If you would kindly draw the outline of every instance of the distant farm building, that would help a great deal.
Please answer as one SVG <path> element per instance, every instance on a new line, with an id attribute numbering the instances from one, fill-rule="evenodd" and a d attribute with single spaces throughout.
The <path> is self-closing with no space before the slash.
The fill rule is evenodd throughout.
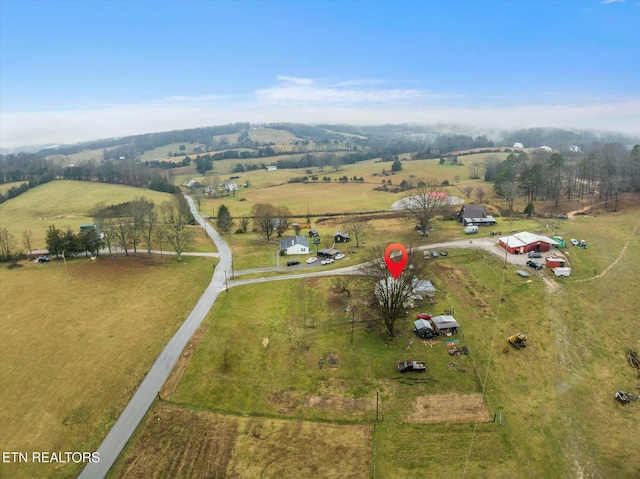
<path id="1" fill-rule="evenodd" d="M 485 206 L 473 205 L 464 205 L 458 214 L 458 220 L 465 226 L 474 225 L 478 226 L 491 225 L 495 225 L 496 221 L 494 217 L 490 215 L 487 215 Z"/>
<path id="2" fill-rule="evenodd" d="M 532 251 L 536 251 L 540 252 L 549 251 L 552 246 L 558 246 L 558 243 L 554 240 L 546 236 L 533 234 L 528 232 L 522 232 L 510 236 L 500 237 L 499 240 L 499 245 L 510 253 L 513 254 L 523 254 Z"/>
<path id="3" fill-rule="evenodd" d="M 44 249 L 42 250 L 32 250 L 28 253 L 26 255 L 27 259 L 33 260 L 33 259 L 44 256 L 49 256 L 50 253 L 49 250 Z"/>
<path id="4" fill-rule="evenodd" d="M 269 171 L 273 171 L 277 170 L 277 166 L 275 165 L 268 165 L 267 167 L 266 165 L 266 170 Z"/>

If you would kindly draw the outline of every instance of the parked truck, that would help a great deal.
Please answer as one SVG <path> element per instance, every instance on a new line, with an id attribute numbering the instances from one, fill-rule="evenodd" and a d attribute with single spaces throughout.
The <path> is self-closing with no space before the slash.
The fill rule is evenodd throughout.
<path id="1" fill-rule="evenodd" d="M 422 373 L 422 372 L 426 371 L 427 367 L 425 361 L 402 361 L 398 363 L 397 368 L 400 373 L 413 372 L 418 372 Z"/>

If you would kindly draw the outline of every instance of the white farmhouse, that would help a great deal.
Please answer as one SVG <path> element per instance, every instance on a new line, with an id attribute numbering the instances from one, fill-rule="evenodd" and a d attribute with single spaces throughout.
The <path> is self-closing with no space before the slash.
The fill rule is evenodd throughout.
<path id="1" fill-rule="evenodd" d="M 303 236 L 294 236 L 296 237 L 281 240 L 280 245 L 280 249 L 285 251 L 287 255 L 292 255 L 309 254 L 309 245 L 307 237 Z"/>

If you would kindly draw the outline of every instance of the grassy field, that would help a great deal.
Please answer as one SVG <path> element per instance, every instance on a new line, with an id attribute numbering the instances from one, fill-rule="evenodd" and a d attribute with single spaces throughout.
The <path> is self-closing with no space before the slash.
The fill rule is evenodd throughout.
<path id="1" fill-rule="evenodd" d="M 267 128 L 262 128 L 258 129 L 250 129 L 249 136 L 252 141 L 265 142 L 272 142 L 278 145 L 285 144 L 289 144 L 296 141 L 303 141 L 299 138 L 298 138 L 292 133 L 286 130 L 278 130 Z"/>
<path id="2" fill-rule="evenodd" d="M 194 143 L 184 142 L 182 143 L 174 143 L 166 145 L 150 150 L 143 152 L 140 156 L 140 161 L 152 161 L 158 158 L 168 161 L 181 161 L 184 157 L 176 158 L 168 156 L 169 152 L 173 154 L 180 153 L 183 155 L 188 155 L 194 158 L 197 153 L 195 153 L 195 149 L 200 147 L 203 153 L 206 149 L 204 145 L 199 143 Z M 180 146 L 182 145 L 186 146 L 184 151 L 180 151 Z"/>
<path id="3" fill-rule="evenodd" d="M 19 181 L 17 182 L 13 182 L 0 184 L 0 194 L 5 194 L 13 187 L 18 187 L 22 185 L 24 183 L 29 183 L 24 181 L 23 181 Z"/>
<path id="4" fill-rule="evenodd" d="M 150 190 L 120 185 L 77 181 L 59 180 L 50 182 L 32 189 L 9 201 L 0 204 L 0 224 L 7 227 L 19 244 L 21 235 L 24 230 L 31 230 L 34 240 L 34 248 L 44 248 L 44 239 L 48 226 L 53 224 L 57 227 L 65 230 L 68 226 L 76 232 L 81 224 L 92 223 L 91 211 L 99 202 L 108 205 L 122 203 L 140 197 L 144 197 L 157 204 L 171 199 L 171 195 Z"/>
<path id="5" fill-rule="evenodd" d="M 373 190 L 382 185 L 382 181 L 391 181 L 393 185 L 398 185 L 404 180 L 417 184 L 420 180 L 441 183 L 447 179 L 451 184 L 456 176 L 461 176 L 460 185 L 439 188 L 452 196 L 467 197 L 462 189 L 464 186 L 483 187 L 490 193 L 490 187 L 479 180 L 469 180 L 467 166 L 471 161 L 463 166 L 438 165 L 438 160 L 423 160 L 403 162 L 403 171 L 391 175 L 381 176 L 383 168 L 390 172 L 391 164 L 370 160 L 353 165 L 342 165 L 337 172 L 332 168 L 326 167 L 324 172 L 312 171 L 319 176 L 319 182 L 297 183 L 287 183 L 290 178 L 306 175 L 304 170 L 294 170 L 280 169 L 275 171 L 257 170 L 240 174 L 239 184 L 249 181 L 250 187 L 240 189 L 235 196 L 216 199 L 204 199 L 203 210 L 207 211 L 219 204 L 225 203 L 233 216 L 247 216 L 255 203 L 266 202 L 277 204 L 287 204 L 294 214 L 302 216 L 309 212 L 313 214 L 381 210 L 388 210 L 393 203 L 409 193 L 393 193 Z M 214 171 L 208 175 L 223 179 L 230 174 L 235 164 L 243 160 L 226 160 L 214 163 Z M 336 181 L 342 176 L 364 178 L 364 183 L 349 182 L 345 183 Z M 321 181 L 323 176 L 331 177 L 330 183 Z M 206 178 L 197 177 L 199 181 L 206 181 Z"/>
<path id="6" fill-rule="evenodd" d="M 437 303 L 414 311 L 397 323 L 398 337 L 388 341 L 358 301 L 331 292 L 331 279 L 302 279 L 239 286 L 220 296 L 201 329 L 197 332 L 156 403 L 119 460 L 110 477 L 333 477 L 414 478 L 454 476 L 497 478 L 562 477 L 569 479 L 640 477 L 639 402 L 623 407 L 612 399 L 617 389 L 634 390 L 638 376 L 623 356 L 628 348 L 640 349 L 637 315 L 640 247 L 637 211 L 628 203 L 621 213 L 605 213 L 594 207 L 592 216 L 569 220 L 500 218 L 496 230 L 530 231 L 586 239 L 589 249 L 567 248 L 573 276 L 559 280 L 545 272 L 523 280 L 503 260 L 478 250 L 450 250 L 448 257 L 430 261 L 430 277 L 438 288 Z M 437 160 L 403 161 L 403 172 L 386 178 L 378 174 L 391 163 L 364 162 L 324 173 L 331 176 L 365 176 L 366 183 L 288 184 L 287 179 L 302 173 L 294 170 L 258 171 L 242 174 L 241 182 L 250 179 L 252 186 L 234 197 L 205 201 L 203 213 L 225 204 L 234 216 L 246 215 L 257 201 L 288 205 L 303 222 L 305 215 L 387 208 L 404 195 L 373 191 L 383 177 L 397 184 L 404 178 L 460 179 L 460 185 L 491 186 L 468 178 L 468 167 L 438 165 Z M 388 215 L 375 215 L 367 219 L 370 231 L 364 246 L 331 267 L 354 264 L 374 245 L 395 242 L 415 246 L 464 237 L 456 221 L 438 221 L 431 237 L 419 237 L 410 225 Z M 412 320 L 420 309 L 438 313 L 450 309 L 462 326 L 458 339 L 469 348 L 469 356 L 451 357 L 441 341 L 431 346 L 413 338 Z M 10 314 L 2 322 L 2 343 L 9 336 L 12 355 L 2 368 L 2 382 L 23 387 L 14 367 L 26 357 L 39 368 L 43 361 L 23 351 L 43 347 L 44 337 L 33 332 L 20 344 L 20 320 Z M 275 245 L 264 245 L 255 233 L 224 236 L 234 252 L 235 270 L 275 265 Z M 78 447 L 95 448 L 118 410 L 111 406 L 101 422 L 89 424 L 81 404 L 70 400 L 61 415 L 67 423 L 82 424 L 84 433 L 75 433 Z M 72 288 L 32 305 L 16 288 L 7 293 L 13 309 L 24 308 L 30 318 L 62 305 Z M 119 386 L 117 381 L 139 382 L 145 369 L 135 361 L 124 371 L 114 371 L 108 383 L 123 403 L 135 386 Z M 400 359 L 426 359 L 429 380 L 397 375 L 394 364 Z M 325 241 L 337 229 L 345 229 L 349 216 L 313 218 Z M 39 328 L 56 331 L 47 348 L 59 347 L 70 339 L 64 316 Z M 152 264 L 148 276 L 134 276 L 122 289 L 131 295 L 148 286 L 159 296 Z M 25 269 L 0 272 L 4 293 L 5 275 L 52 270 L 67 275 L 60 264 L 29 264 Z M 530 338 L 526 349 L 502 354 L 506 337 L 521 331 Z M 14 410 L 0 419 L 26 438 L 28 423 Z M 115 340 L 99 329 L 94 335 L 84 322 L 76 330 L 112 347 Z M 154 356 L 137 343 L 118 357 Z M 42 289 L 63 288 L 65 276 L 44 278 Z M 188 268 L 200 264 L 210 273 L 211 260 L 186 259 Z M 575 200 L 560 204 L 558 211 L 566 212 L 585 203 Z M 503 205 L 489 194 L 486 204 L 498 215 Z M 109 293 L 101 289 L 101 303 L 93 307 L 106 312 Z M 19 291 L 32 293 L 33 285 L 12 279 Z M 147 310 L 131 300 L 121 310 L 140 312 Z M 162 268 L 181 268 L 177 263 L 157 260 Z M 355 324 L 343 309 L 349 304 L 355 309 Z M 3 444 L 4 450 L 34 447 L 30 445 Z M 53 378 L 68 370 L 54 362 Z M 73 446 L 46 442 L 42 450 Z M 32 401 L 45 406 L 49 403 L 37 392 Z M 161 303 L 178 301 L 173 295 L 163 295 Z M 57 438 L 54 426 L 40 434 Z M 463 197 L 456 185 L 444 191 Z M 101 396 L 107 387 L 101 383 L 94 387 Z M 93 310 L 76 306 L 86 318 Z M 85 283 L 76 282 L 73 289 L 85 291 Z M 84 355 L 81 345 L 68 350 Z M 100 278 L 118 276 L 107 271 Z M 50 401 L 60 410 L 62 401 Z M 491 236 L 486 228 L 478 236 Z M 467 166 L 474 158 L 462 157 Z M 112 260 L 99 260 L 94 267 Z"/>
<path id="7" fill-rule="evenodd" d="M 2 361 L 0 365 L 0 449 L 4 451 L 91 451 L 95 450 L 130 398 L 152 363 L 188 314 L 210 279 L 213 259 L 186 257 L 181 264 L 166 256 L 153 258 L 79 259 L 41 264 L 30 262 L 17 269 L 0 268 L 0 339 Z M 75 477 L 81 469 L 75 465 L 30 464 L 0 464 L 0 477 L 22 478 L 41 477 Z"/>
<path id="8" fill-rule="evenodd" d="M 630 432 L 640 428 L 637 402 L 624 408 L 612 399 L 618 388 L 633 390 L 638 375 L 627 365 L 624 354 L 629 347 L 639 348 L 635 302 L 640 281 L 637 272 L 640 243 L 633 212 L 562 222 L 565 233 L 587 239 L 590 248 L 569 250 L 575 275 L 560 282 L 551 277 L 552 288 L 537 275 L 528 281 L 517 276 L 513 265 L 504 269 L 502 260 L 475 250 L 451 250 L 448 257 L 431 261 L 431 275 L 439 291 L 432 313 L 450 309 L 463 327 L 458 337 L 470 350 L 469 356 L 450 357 L 441 342 L 430 348 L 419 340 L 410 345 L 413 312 L 397 325 L 401 333 L 393 342 L 386 341 L 366 326 L 367 312 L 356 310 L 354 341 L 350 343 L 351 318 L 342 311 L 349 300 L 330 291 L 331 279 L 308 279 L 238 287 L 219 299 L 206 322 L 206 329 L 175 391 L 168 391 L 121 461 L 112 477 L 129 477 L 131 464 L 152 464 L 155 451 L 145 439 L 152 429 L 181 451 L 183 443 L 196 440 L 201 428 L 178 435 L 156 426 L 152 419 L 170 407 L 178 417 L 188 418 L 197 413 L 208 420 L 238 422 L 249 417 L 259 425 L 267 421 L 282 437 L 269 436 L 269 447 L 286 450 L 289 439 L 307 423 L 334 424 L 348 436 L 356 425 L 370 426 L 368 441 L 358 442 L 359 454 L 369 456 L 365 474 L 357 475 L 345 464 L 337 476 L 335 458 L 312 477 L 425 477 L 426 464 L 432 477 L 442 477 L 454 471 L 473 477 L 638 477 L 640 458 L 631 452 L 640 449 L 640 438 Z M 410 358 L 427 360 L 433 381 L 396 380 L 395 361 Z M 505 337 L 518 332 L 529 335 L 529 348 L 502 354 Z M 249 465 L 239 466 L 232 457 L 227 464 L 229 477 L 246 477 Z M 315 463 L 285 454 L 290 471 Z M 224 433 L 226 447 L 243 449 L 236 433 Z M 623 258 L 601 278 L 593 277 L 622 254 Z M 484 399 L 479 410 L 469 409 L 475 394 Z M 341 458 L 340 447 L 323 446 Z M 188 457 L 183 457 L 184 467 L 196 467 Z M 376 424 L 376 392 L 379 400 L 379 420 Z M 499 413 L 502 424 L 490 422 Z M 155 473 L 168 470 L 160 463 Z M 406 454 L 421 447 L 422 454 Z M 261 342 L 269 337 L 267 348 Z"/>

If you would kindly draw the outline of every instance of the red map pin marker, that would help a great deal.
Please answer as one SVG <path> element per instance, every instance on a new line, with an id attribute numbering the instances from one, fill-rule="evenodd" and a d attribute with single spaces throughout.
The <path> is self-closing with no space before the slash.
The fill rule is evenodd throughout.
<path id="1" fill-rule="evenodd" d="M 385 250 L 384 259 L 388 269 L 392 276 L 397 280 L 403 271 L 408 259 L 408 254 L 406 248 L 402 245 L 398 243 L 394 243 L 389 245 Z M 399 261 L 394 261 L 391 257 L 391 252 L 400 250 L 402 256 Z"/>

